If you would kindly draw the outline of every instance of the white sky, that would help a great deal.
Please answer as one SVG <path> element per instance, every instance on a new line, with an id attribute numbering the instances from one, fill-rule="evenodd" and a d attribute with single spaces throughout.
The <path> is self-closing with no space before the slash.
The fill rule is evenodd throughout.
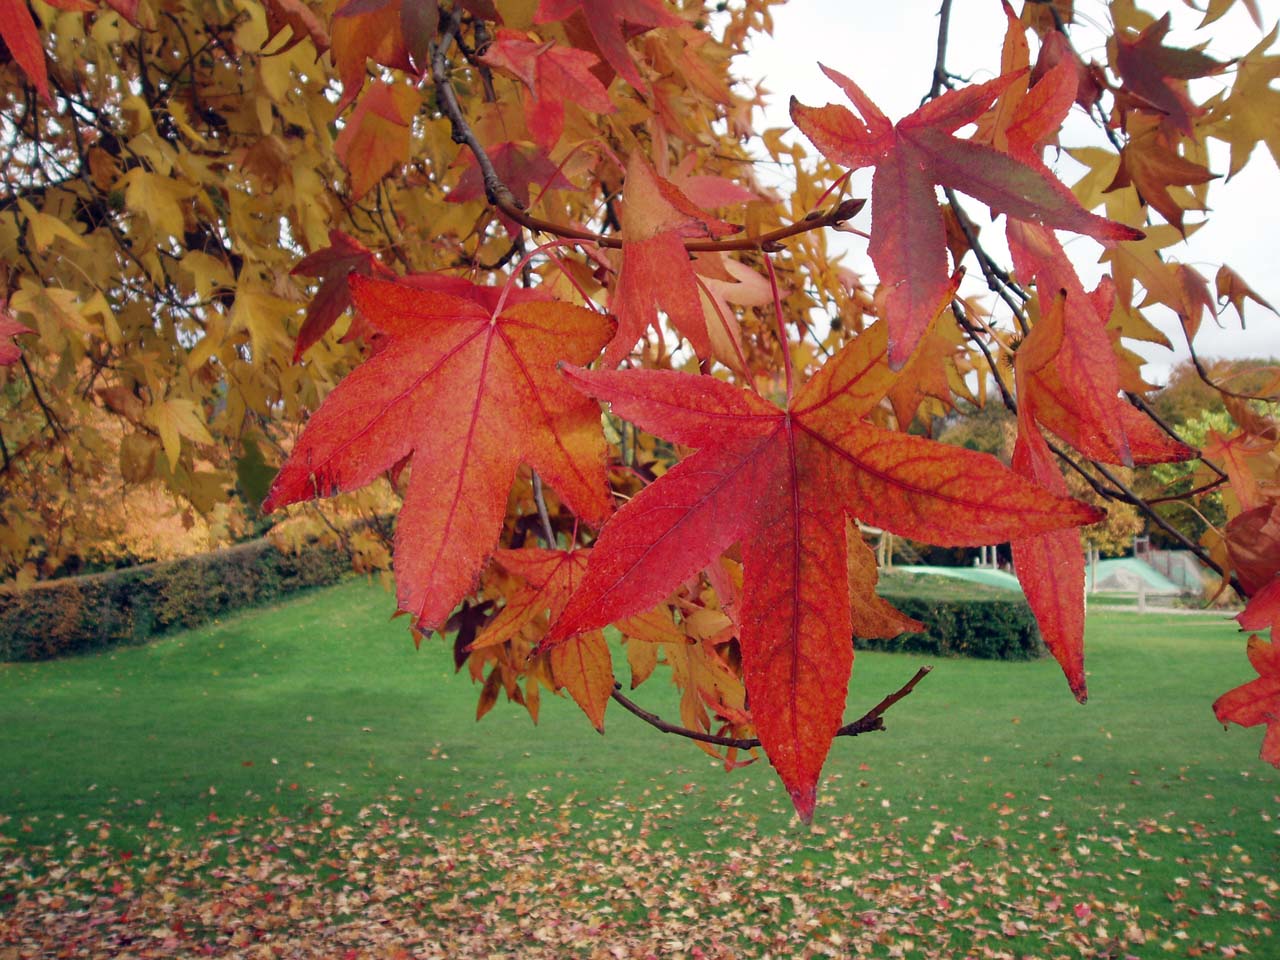
<path id="1" fill-rule="evenodd" d="M 916 109 L 930 85 L 935 54 L 938 0 L 794 0 L 774 10 L 774 36 L 760 38 L 737 68 L 753 79 L 763 79 L 771 94 L 765 126 L 791 126 L 786 106 L 792 93 L 804 104 L 847 103 L 842 94 L 817 68 L 820 62 L 849 75 L 894 120 Z M 1210 222 L 1188 241 L 1166 250 L 1166 255 L 1197 267 L 1211 283 L 1219 265 L 1225 261 L 1270 303 L 1280 306 L 1280 174 L 1264 145 L 1258 145 L 1248 167 L 1227 184 L 1215 180 L 1210 190 Z M 999 0 L 953 0 L 947 62 L 948 71 L 980 82 L 991 78 L 997 68 L 1006 24 Z M 1201 357 L 1280 357 L 1280 318 L 1250 301 L 1243 331 L 1233 309 L 1224 310 L 1217 325 L 1207 317 L 1195 345 Z M 1207 52 L 1224 60 L 1251 50 L 1264 37 L 1241 4 L 1200 34 L 1193 30 L 1201 17 L 1179 1 L 1140 0 L 1139 6 L 1156 15 L 1172 9 L 1175 29 L 1167 43 L 1186 47 L 1209 40 Z M 1130 344 L 1151 361 L 1143 371 L 1149 381 L 1163 382 L 1171 365 L 1188 355 L 1179 323 L 1172 313 L 1156 308 L 1147 313 L 1176 347 L 1174 353 L 1153 345 Z M 1102 249 L 1087 239 L 1067 240 L 1083 279 L 1090 286 L 1100 269 L 1093 265 Z M 1106 62 L 1100 33 L 1075 29 L 1072 39 L 1086 57 Z M 1109 20 L 1104 0 L 1076 0 L 1077 20 L 1102 24 Z M 845 263 L 861 273 L 874 276 L 864 242 L 852 237 Z M 1068 123 L 1063 146 L 1087 145 L 1071 138 L 1072 129 L 1089 136 L 1087 121 L 1076 107 L 1078 124 Z M 1211 140 L 1213 172 L 1227 172 L 1226 148 Z M 1278 13 L 1276 0 L 1259 0 L 1265 29 L 1270 30 Z M 855 173 L 850 192 L 858 196 L 868 196 L 870 171 Z M 1057 165 L 1061 176 L 1070 185 L 1083 170 L 1068 160 Z M 995 238 L 1003 230 L 984 230 L 984 246 L 996 252 Z M 1225 88 L 1232 80 L 1231 73 L 1203 82 Z M 986 209 L 976 201 L 965 206 L 971 216 L 980 217 Z M 853 223 L 865 231 L 871 220 L 865 209 Z M 1215 87 L 1195 88 L 1196 100 Z"/>

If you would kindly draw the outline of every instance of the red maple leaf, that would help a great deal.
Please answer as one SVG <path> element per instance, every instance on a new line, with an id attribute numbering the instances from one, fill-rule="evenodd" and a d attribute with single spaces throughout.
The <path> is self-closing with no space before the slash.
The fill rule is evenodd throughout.
<path id="1" fill-rule="evenodd" d="M 592 36 L 603 57 L 614 70 L 638 90 L 647 91 L 648 87 L 640 75 L 626 45 L 627 37 L 632 31 L 627 31 L 623 24 L 629 24 L 640 33 L 658 27 L 684 26 L 685 21 L 671 13 L 657 0 L 541 0 L 533 21 L 538 24 L 562 20 L 580 11 Z"/>
<path id="2" fill-rule="evenodd" d="M 294 363 L 298 362 L 307 349 L 319 341 L 351 303 L 348 279 L 352 274 L 390 278 L 394 276 L 393 272 L 379 261 L 373 253 L 358 241 L 337 229 L 331 229 L 329 235 L 330 246 L 313 252 L 305 257 L 292 269 L 291 274 L 318 278 L 321 282 L 318 290 L 308 306 L 295 346 Z"/>
<path id="3" fill-rule="evenodd" d="M 510 73 L 526 86 L 523 98 L 526 120 L 536 142 L 546 149 L 552 148 L 560 138 L 564 122 L 564 101 L 570 101 L 597 113 L 614 113 L 616 109 L 605 88 L 590 70 L 599 60 L 591 53 L 551 42 L 534 43 L 521 33 L 505 29 L 499 31 L 497 39 L 479 59 L 490 66 Z"/>
<path id="4" fill-rule="evenodd" d="M 466 298 L 360 276 L 349 279 L 355 306 L 387 338 L 384 346 L 338 385 L 312 417 L 273 484 L 263 510 L 366 485 L 407 456 L 412 456 L 410 479 L 395 538 L 398 603 L 424 629 L 439 627 L 470 588 L 499 538 L 512 479 L 519 463 L 529 464 L 557 489 L 567 506 L 590 523 L 600 524 L 612 510 L 604 473 L 605 446 L 597 406 L 576 392 L 555 373 L 556 361 L 587 362 L 594 358 L 614 330 L 605 315 L 556 301 L 521 302 L 500 312 Z"/>
<path id="5" fill-rule="evenodd" d="M 1241 629 L 1254 631 L 1270 629 L 1274 630 L 1275 625 L 1280 622 L 1280 575 L 1270 581 L 1250 598 L 1244 610 L 1236 617 Z"/>
<path id="6" fill-rule="evenodd" d="M 49 91 L 43 43 L 32 14 L 25 0 L 0 0 L 0 35 L 14 60 L 44 100 L 52 106 L 53 102 Z"/>
<path id="7" fill-rule="evenodd" d="M 1081 704 L 1088 700 L 1084 668 L 1085 570 L 1081 539 L 1075 530 L 1052 530 L 1013 539 L 1010 544 L 1015 571 L 1039 626 L 1045 643 L 1063 670 L 1073 693 Z M 1058 294 L 1017 352 L 1014 366 L 1019 400 L 1018 432 L 1011 464 L 1013 470 L 1060 496 L 1068 496 L 1067 487 L 1032 413 L 1033 378 L 1050 368 L 1066 342 L 1063 319 L 1066 294 Z"/>
<path id="8" fill-rule="evenodd" d="M 713 378 L 662 371 L 565 371 L 572 383 L 612 405 L 614 412 L 669 440 L 698 449 L 620 509 L 595 544 L 585 581 L 547 636 L 550 644 L 645 609 L 736 542 L 741 548 L 744 578 L 738 620 L 744 679 L 758 736 L 804 820 L 812 816 L 820 771 L 842 716 L 853 655 L 849 592 L 843 586 L 850 571 L 868 570 L 868 564 L 848 564 L 847 515 L 905 536 L 939 544 L 978 544 L 1097 520 L 1098 510 L 1048 492 L 1011 472 L 991 456 L 877 428 L 862 418 L 879 403 L 893 377 L 885 359 L 886 337 L 877 323 L 823 366 L 784 409 Z M 855 585 L 865 597 L 872 584 Z"/>
<path id="9" fill-rule="evenodd" d="M 0 366 L 8 366 L 17 362 L 21 356 L 21 348 L 10 338 L 23 334 L 35 332 L 15 320 L 9 311 L 5 301 L 0 299 Z"/>
<path id="10" fill-rule="evenodd" d="M 1230 65 L 1211 58 L 1200 50 L 1167 47 L 1162 44 L 1170 29 L 1171 16 L 1167 13 L 1132 38 L 1120 33 L 1115 36 L 1114 66 L 1123 83 L 1124 90 L 1157 112 L 1165 116 L 1181 134 L 1194 138 L 1193 119 L 1205 111 L 1193 103 L 1187 93 L 1186 81 L 1220 73 Z"/>
<path id="11" fill-rule="evenodd" d="M 628 354 L 649 327 L 658 323 L 658 308 L 662 308 L 699 357 L 708 358 L 713 353 L 696 277 L 682 239 L 692 237 L 719 237 L 738 231 L 737 227 L 714 218 L 701 209 L 671 183 L 658 176 L 638 152 L 628 160 L 622 216 L 622 261 L 617 284 L 609 301 L 618 321 L 618 333 L 605 352 L 603 363 L 612 367 Z"/>
<path id="12" fill-rule="evenodd" d="M 979 119 L 998 95 L 1022 75 L 1012 73 L 987 83 L 945 93 L 894 125 L 853 81 L 836 71 L 823 67 L 859 110 L 862 120 L 844 106 L 805 107 L 792 99 L 791 114 L 795 123 L 828 159 L 853 169 L 873 165 L 870 255 L 886 291 L 884 315 L 889 327 L 889 361 L 896 370 L 903 365 L 933 316 L 948 281 L 944 219 L 936 198 L 935 184 L 954 188 L 1011 217 L 1086 234 L 1105 241 L 1137 239 L 1141 233 L 1084 211 L 1068 189 L 1039 164 L 1024 163 L 989 146 L 953 136 L 956 130 Z"/>
<path id="13" fill-rule="evenodd" d="M 1251 664 L 1259 676 L 1254 680 L 1241 685 L 1224 694 L 1214 702 L 1213 707 L 1217 719 L 1224 724 L 1231 722 L 1247 727 L 1266 724 L 1267 728 L 1260 754 L 1263 760 L 1280 768 L 1280 647 L 1254 634 L 1248 641 L 1247 654 Z"/>

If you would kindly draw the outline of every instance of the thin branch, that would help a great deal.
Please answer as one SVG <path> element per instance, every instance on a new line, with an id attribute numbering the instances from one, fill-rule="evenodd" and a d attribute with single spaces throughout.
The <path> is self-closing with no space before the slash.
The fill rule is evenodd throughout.
<path id="1" fill-rule="evenodd" d="M 952 0 L 943 0 L 939 12 L 939 25 L 937 37 L 936 55 L 931 89 L 926 99 L 934 99 L 941 95 L 943 89 L 950 86 L 948 74 L 945 65 Z"/>
<path id="2" fill-rule="evenodd" d="M 456 11 L 448 17 L 437 43 L 430 67 L 440 109 L 450 122 L 452 141 L 469 148 L 481 173 L 486 199 L 503 214 L 530 230 L 568 239 L 588 241 L 603 247 L 618 249 L 623 246 L 620 239 L 582 228 L 541 219 L 529 214 L 498 174 L 490 158 L 466 119 L 449 75 L 448 47 L 456 39 L 460 24 L 460 14 Z M 761 250 L 767 252 L 780 250 L 782 241 L 809 231 L 838 225 L 855 216 L 865 204 L 865 199 L 847 199 L 827 212 L 814 211 L 800 221 L 754 237 L 748 236 L 722 240 L 704 239 L 686 239 L 684 247 L 692 252 Z"/>
<path id="3" fill-rule="evenodd" d="M 757 738 L 730 738 L 696 731 L 664 721 L 657 715 L 641 707 L 622 693 L 620 685 L 616 683 L 611 697 L 630 712 L 660 731 L 704 743 L 736 749 L 754 749 L 761 745 Z M 883 714 L 896 703 L 911 693 L 919 682 L 932 670 L 932 666 L 927 665 L 920 668 L 912 678 L 896 691 L 888 695 L 860 718 L 839 728 L 835 736 L 857 736 L 865 733 L 884 730 Z"/>

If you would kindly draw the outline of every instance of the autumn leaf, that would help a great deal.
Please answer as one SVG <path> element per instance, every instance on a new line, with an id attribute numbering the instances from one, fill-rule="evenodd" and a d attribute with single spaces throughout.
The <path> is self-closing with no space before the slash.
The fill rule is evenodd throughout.
<path id="1" fill-rule="evenodd" d="M 1156 123 L 1130 124 L 1130 136 L 1120 153 L 1121 164 L 1109 190 L 1132 185 L 1144 202 L 1156 210 L 1172 225 L 1183 231 L 1183 215 L 1187 207 L 1177 201 L 1170 193 L 1170 188 L 1203 184 L 1217 178 L 1207 168 L 1184 157 L 1176 151 L 1177 141 L 1165 134 Z"/>
<path id="2" fill-rule="evenodd" d="M 0 36 L 15 61 L 43 99 L 52 107 L 53 102 L 49 89 L 44 49 L 41 37 L 27 3 L 22 0 L 0 0 Z"/>
<path id="3" fill-rule="evenodd" d="M 1186 81 L 1221 73 L 1229 65 L 1209 57 L 1200 50 L 1166 47 L 1163 42 L 1170 29 L 1171 16 L 1167 13 L 1133 37 L 1118 32 L 1114 38 L 1113 63 L 1126 91 L 1135 96 L 1155 111 L 1167 117 L 1176 130 L 1189 137 L 1194 137 L 1193 120 L 1205 112 L 1191 101 L 1186 89 Z"/>
<path id="4" fill-rule="evenodd" d="M 518 464 L 527 463 L 557 490 L 567 505 L 589 523 L 600 524 L 612 509 L 604 477 L 605 447 L 596 406 L 573 391 L 554 371 L 557 360 L 581 363 L 593 359 L 614 330 L 610 319 L 596 312 L 553 301 L 531 301 L 488 310 L 474 300 L 356 275 L 349 280 L 355 305 L 387 339 L 386 345 L 344 380 L 314 413 L 273 485 L 264 510 L 365 485 L 404 458 L 411 455 L 411 474 L 395 537 L 398 603 L 424 629 L 439 627 L 471 586 L 499 537 L 510 485 Z"/>
<path id="5" fill-rule="evenodd" d="M 504 642 L 541 615 L 558 616 L 581 581 L 587 565 L 590 550 L 567 551 L 526 548 L 518 550 L 497 550 L 494 555 L 495 562 L 524 581 L 524 586 L 508 597 L 506 605 L 472 643 L 469 649 L 478 650 Z M 553 649 L 549 656 L 552 675 L 557 684 L 567 690 L 598 731 L 603 732 L 604 713 L 614 687 L 611 657 L 603 633 L 597 630 L 582 634 Z"/>
<path id="6" fill-rule="evenodd" d="M 8 309 L 8 305 L 0 299 L 0 366 L 8 366 L 17 362 L 22 354 L 21 348 L 12 340 L 13 337 L 35 332 L 29 328 L 16 321 Z"/>
<path id="7" fill-rule="evenodd" d="M 1059 663 L 1077 700 L 1083 704 L 1088 698 L 1084 667 L 1085 569 L 1080 534 L 1073 530 L 1051 530 L 1013 538 L 1010 543 L 1015 572 L 1040 628 L 1046 646 Z M 1033 417 L 1031 379 L 1048 369 L 1070 338 L 1066 337 L 1063 320 L 1067 296 L 1064 291 L 1052 300 L 1045 317 L 1033 329 L 1016 356 L 1015 371 L 1019 399 L 1018 430 L 1011 465 L 1014 471 L 1057 495 L 1068 496 L 1068 488 Z"/>
<path id="8" fill-rule="evenodd" d="M 289 38 L 274 52 L 278 54 L 287 51 L 306 38 L 310 37 L 318 55 L 330 48 L 329 34 L 317 15 L 303 0 L 264 0 L 267 24 L 267 37 L 263 44 L 264 48 L 287 28 L 290 32 Z"/>
<path id="9" fill-rule="evenodd" d="M 410 139 L 410 124 L 418 105 L 417 95 L 407 87 L 374 81 L 360 97 L 354 110 L 335 140 L 335 151 L 351 175 L 351 197 L 353 201 L 361 198 L 384 177 L 409 159 Z"/>
<path id="10" fill-rule="evenodd" d="M 393 277 L 392 271 L 380 262 L 375 255 L 358 241 L 339 230 L 334 229 L 329 232 L 330 245 L 306 256 L 292 269 L 291 274 L 319 278 L 320 286 L 307 308 L 303 324 L 298 334 L 293 359 L 296 364 L 308 349 L 322 338 L 338 318 L 352 304 L 348 281 L 350 275 Z"/>
<path id="11" fill-rule="evenodd" d="M 613 406 L 614 413 L 697 451 L 638 494 L 610 522 L 595 545 L 584 583 L 547 635 L 549 645 L 647 608 L 734 543 L 741 546 L 744 583 L 738 620 L 746 687 L 758 735 L 802 818 L 812 818 L 819 773 L 842 716 L 853 657 L 850 606 L 847 591 L 831 587 L 848 579 L 846 515 L 919 540 L 944 544 L 981 543 L 1094 521 L 1095 509 L 1054 495 L 1012 473 L 991 456 L 879 429 L 863 419 L 882 399 L 893 377 L 885 360 L 886 339 L 878 323 L 826 363 L 783 410 L 754 394 L 713 379 L 663 371 L 565 371 L 569 381 Z"/>
<path id="12" fill-rule="evenodd" d="M 627 23 L 641 32 L 658 27 L 675 27 L 684 25 L 684 21 L 667 10 L 659 0 L 541 0 L 533 21 L 539 24 L 558 21 L 580 12 L 605 61 L 637 90 L 648 92 L 648 86 L 643 80 L 627 47 Z"/>
<path id="13" fill-rule="evenodd" d="M 1267 728 L 1260 753 L 1262 760 L 1280 768 L 1280 648 L 1255 634 L 1248 640 L 1247 653 L 1250 662 L 1259 677 L 1220 696 L 1213 704 L 1214 713 L 1221 724 L 1234 723 L 1247 727 L 1265 724 Z"/>
<path id="14" fill-rule="evenodd" d="M 535 43 L 516 31 L 500 30 L 496 40 L 479 59 L 490 66 L 509 73 L 525 85 L 523 98 L 526 120 L 536 142 L 545 149 L 551 149 L 560 139 L 564 122 L 564 101 L 574 102 L 595 113 L 614 113 L 616 109 L 605 88 L 590 70 L 599 60 L 588 52 L 547 42 Z"/>
<path id="15" fill-rule="evenodd" d="M 1241 629 L 1254 631 L 1265 630 L 1274 630 L 1275 626 L 1280 623 L 1280 576 L 1277 576 L 1250 597 L 1245 609 L 1236 617 Z"/>
<path id="16" fill-rule="evenodd" d="M 985 145 L 953 136 L 956 130 L 978 119 L 997 96 L 1022 75 L 1010 74 L 984 84 L 945 93 L 894 125 L 850 78 L 825 66 L 822 70 L 846 93 L 861 115 L 861 120 L 844 106 L 806 107 L 792 99 L 791 114 L 795 123 L 827 158 L 848 168 L 875 167 L 872 185 L 872 227 L 869 251 L 879 277 L 889 279 L 884 311 L 890 335 L 889 361 L 896 370 L 904 364 L 928 324 L 947 283 L 945 226 L 933 185 L 952 187 L 1014 218 L 1089 235 L 1105 242 L 1139 238 L 1140 232 L 1084 211 L 1069 190 L 1041 167 L 1029 165 Z"/>
<path id="17" fill-rule="evenodd" d="M 401 0 L 349 0 L 335 11 L 330 27 L 331 55 L 344 91 L 337 105 L 338 112 L 343 111 L 360 93 L 366 81 L 366 61 L 371 60 L 382 66 L 413 72 L 413 66 L 402 28 Z"/>
<path id="18" fill-rule="evenodd" d="M 1225 264 L 1219 268 L 1215 278 L 1215 284 L 1218 303 L 1222 305 L 1229 303 L 1235 310 L 1242 323 L 1244 322 L 1244 303 L 1248 298 L 1276 314 L 1275 308 L 1263 298 L 1235 271 Z"/>
<path id="19" fill-rule="evenodd" d="M 713 351 L 697 281 L 683 239 L 693 237 L 718 237 L 734 232 L 738 229 L 705 213 L 668 181 L 661 179 L 637 152 L 628 161 L 622 218 L 622 255 L 617 285 L 610 302 L 618 322 L 618 333 L 606 350 L 603 363 L 612 367 L 628 354 L 650 326 L 657 324 L 659 308 L 663 310 L 700 358 L 710 358 Z M 729 365 L 741 365 L 735 357 L 725 358 Z M 731 344 L 732 334 L 723 341 Z"/>
<path id="20" fill-rule="evenodd" d="M 1029 408 L 1035 419 L 1091 459 L 1120 464 L 1171 462 L 1193 458 L 1194 450 L 1168 436 L 1120 395 L 1120 374 L 1107 326 L 1114 294 L 1110 281 L 1105 281 L 1092 293 L 1086 292 L 1058 240 L 1049 229 L 1033 224 L 1010 222 L 1007 232 L 1010 250 L 1019 276 L 1034 277 L 1044 313 L 1037 325 L 1060 324 L 1071 333 L 1057 332 L 1050 338 L 1059 345 L 1048 360 L 1023 374 L 1019 391 L 1020 402 Z M 1044 308 L 1044 300 L 1064 293 L 1061 317 Z"/>

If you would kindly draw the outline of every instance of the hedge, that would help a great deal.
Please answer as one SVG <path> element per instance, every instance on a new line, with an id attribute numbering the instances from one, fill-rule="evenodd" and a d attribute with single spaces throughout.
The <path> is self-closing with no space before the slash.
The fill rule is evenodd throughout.
<path id="1" fill-rule="evenodd" d="M 0 661 L 40 660 L 141 642 L 171 629 L 195 627 L 230 611 L 265 603 L 300 589 L 334 583 L 352 568 L 349 555 L 340 548 L 311 545 L 295 554 L 283 552 L 264 539 L 207 554 L 90 575 L 42 582 L 22 591 L 0 587 Z"/>
<path id="2" fill-rule="evenodd" d="M 1046 651 L 1033 615 L 1025 599 L 1021 594 L 965 583 L 962 590 L 931 585 L 921 590 L 922 584 L 887 584 L 879 591 L 882 597 L 903 613 L 925 624 L 926 632 L 903 634 L 891 640 L 855 638 L 856 649 L 918 653 L 936 656 L 963 656 L 986 659 L 1025 660 L 1042 657 Z M 944 578 L 929 577 L 915 579 L 933 581 Z"/>

